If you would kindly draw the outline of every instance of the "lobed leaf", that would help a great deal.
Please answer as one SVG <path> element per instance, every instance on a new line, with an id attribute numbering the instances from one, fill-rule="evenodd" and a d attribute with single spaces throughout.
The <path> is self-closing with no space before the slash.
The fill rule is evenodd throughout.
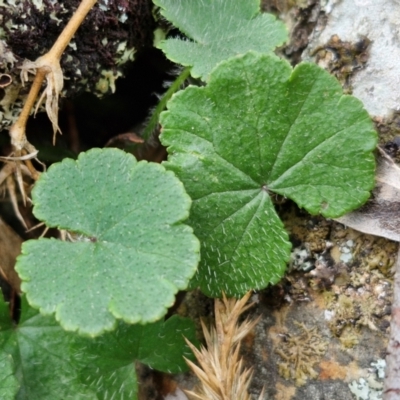
<path id="1" fill-rule="evenodd" d="M 43 316 L 29 306 L 24 297 L 21 320 L 17 328 L 12 325 L 8 315 L 3 313 L 0 317 L 1 324 L 0 333 L 0 370 L 3 365 L 2 360 L 14 358 L 14 375 L 2 373 L 3 380 L 9 384 L 10 396 L 2 395 L 7 386 L 0 387 L 1 399 L 15 398 L 19 400 L 32 399 L 48 400 L 89 399 L 104 400 L 112 398 L 134 400 L 138 398 L 137 378 L 135 368 L 136 359 L 162 371 L 176 373 L 188 369 L 182 356 L 195 358 L 184 340 L 183 335 L 198 344 L 195 337 L 195 327 L 191 320 L 175 316 L 165 322 L 161 321 L 146 325 L 128 325 L 120 321 L 116 330 L 95 338 L 83 337 L 64 331 L 52 316 Z M 1 298 L 0 303 L 5 304 Z"/>
<path id="2" fill-rule="evenodd" d="M 201 262 L 191 286 L 199 285 L 207 295 L 220 296 L 222 289 L 229 296 L 238 296 L 251 289 L 260 289 L 279 280 L 283 274 L 291 250 L 288 235 L 275 211 L 270 195 L 276 193 L 293 200 L 312 214 L 320 213 L 327 217 L 336 217 L 360 206 L 366 201 L 373 186 L 375 165 L 373 154 L 377 138 L 370 119 L 359 100 L 343 94 L 339 83 L 325 71 L 313 64 L 302 63 L 293 70 L 287 62 L 272 55 L 263 55 L 251 52 L 222 62 L 211 74 L 207 87 L 190 87 L 174 96 L 168 106 L 169 110 L 161 115 L 163 130 L 160 141 L 168 147 L 169 157 L 165 167 L 175 172 L 194 201 L 189 221 L 202 244 Z"/>
<path id="3" fill-rule="evenodd" d="M 0 352 L 0 398 L 3 400 L 14 400 L 19 388 L 19 384 L 18 381 L 13 374 L 13 361 L 10 355 L 6 354 Z"/>
<path id="4" fill-rule="evenodd" d="M 284 24 L 276 19 L 272 14 L 260 14 L 260 0 L 250 0 L 154 0 L 155 4 L 161 7 L 161 14 L 189 37 L 192 41 L 175 38 L 165 40 L 158 45 L 165 53 L 169 59 L 185 66 L 193 66 L 191 73 L 193 77 L 198 77 L 206 81 L 212 69 L 220 62 L 233 56 L 245 53 L 249 50 L 253 50 L 266 53 L 271 52 L 278 46 L 282 45 L 287 39 L 287 30 Z"/>
<path id="5" fill-rule="evenodd" d="M 113 328 L 117 318 L 130 323 L 148 323 L 160 319 L 174 302 L 174 293 L 186 288 L 189 280 L 195 272 L 199 257 L 199 244 L 190 227 L 181 222 L 187 218 L 191 202 L 180 181 L 160 165 L 136 161 L 135 157 L 115 149 L 94 149 L 80 155 L 77 161 L 68 159 L 52 166 L 40 177 L 32 193 L 35 215 L 52 227 L 57 227 L 75 232 L 76 242 L 69 242 L 52 239 L 43 239 L 25 242 L 17 262 L 16 268 L 22 280 L 22 290 L 26 292 L 29 303 L 45 314 L 54 313 L 64 329 L 94 335 Z"/>

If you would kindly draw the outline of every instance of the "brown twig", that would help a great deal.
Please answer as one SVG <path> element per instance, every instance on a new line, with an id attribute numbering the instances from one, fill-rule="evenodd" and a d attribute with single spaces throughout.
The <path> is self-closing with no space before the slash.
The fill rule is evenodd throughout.
<path id="1" fill-rule="evenodd" d="M 393 285 L 394 293 L 394 297 L 392 307 L 392 316 L 390 330 L 390 338 L 387 350 L 386 363 L 386 375 L 384 385 L 383 400 L 400 400 L 400 248 L 399 250 L 395 266 L 394 287 Z"/>
<path id="2" fill-rule="evenodd" d="M 46 75 L 46 71 L 42 70 L 38 70 L 26 99 L 22 110 L 16 122 L 10 128 L 9 132 L 14 149 L 17 152 L 21 152 L 25 147 L 26 143 L 26 139 L 25 132 L 27 123 L 31 110 L 34 105 L 41 88 L 42 83 Z"/>
<path id="3" fill-rule="evenodd" d="M 46 95 L 46 111 L 48 116 L 52 123 L 54 134 L 53 141 L 54 143 L 56 133 L 60 130 L 58 126 L 58 104 L 59 98 L 63 85 L 63 75 L 60 64 L 60 58 L 68 44 L 90 10 L 98 0 L 83 0 L 63 30 L 50 50 L 44 55 L 33 62 L 26 60 L 21 68 L 21 77 L 22 81 L 27 80 L 27 76 L 29 72 L 36 74 L 21 112 L 17 120 L 10 128 L 9 133 L 13 150 L 12 154 L 8 157 L 1 157 L 1 160 L 8 161 L 14 161 L 16 169 L 15 172 L 17 182 L 21 192 L 24 203 L 25 205 L 27 197 L 24 190 L 24 186 L 21 169 L 21 162 L 25 163 L 32 179 L 37 180 L 40 174 L 34 167 L 29 159 L 36 158 L 37 150 L 28 141 L 26 137 L 26 127 L 29 116 L 41 89 L 44 79 L 47 79 L 47 85 L 40 98 L 35 109 L 37 109 Z M 10 180 L 7 185 L 11 187 Z"/>
<path id="4" fill-rule="evenodd" d="M 50 58 L 54 57 L 59 60 L 67 46 L 79 27 L 82 23 L 88 13 L 92 8 L 97 1 L 98 0 L 82 0 L 79 6 L 71 18 L 68 23 L 59 36 L 49 52 L 46 54 L 51 54 Z"/>
<path id="5" fill-rule="evenodd" d="M 47 95 L 46 109 L 55 131 L 59 130 L 57 122 L 57 115 L 54 115 L 58 109 L 58 97 L 62 88 L 62 72 L 59 64 L 61 56 L 73 36 L 90 10 L 98 0 L 83 0 L 52 47 L 46 54 L 40 57 L 34 62 L 27 62 L 23 69 L 23 74 L 35 70 L 36 74 L 29 93 L 23 108 L 17 120 L 10 129 L 11 142 L 14 148 L 16 156 L 19 156 L 21 151 L 24 149 L 28 151 L 32 150 L 32 146 L 27 146 L 27 142 L 25 130 L 28 118 L 40 91 L 43 82 L 45 78 L 48 80 L 48 88 L 51 90 L 46 89 L 39 101 L 39 105 L 44 95 Z M 55 98 L 49 99 L 50 95 Z"/>

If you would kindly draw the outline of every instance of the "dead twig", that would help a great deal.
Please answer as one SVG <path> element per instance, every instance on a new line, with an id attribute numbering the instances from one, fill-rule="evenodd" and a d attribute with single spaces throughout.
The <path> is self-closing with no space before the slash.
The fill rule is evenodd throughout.
<path id="1" fill-rule="evenodd" d="M 17 218 L 21 223 L 26 230 L 27 226 L 20 212 L 18 205 L 18 197 L 16 188 L 15 181 L 17 181 L 19 185 L 19 190 L 22 196 L 24 204 L 26 204 L 27 197 L 26 196 L 26 189 L 25 191 L 23 176 L 31 177 L 29 169 L 24 165 L 20 165 L 18 168 L 15 162 L 8 162 L 0 171 L 0 186 L 1 190 L 4 187 L 8 193 L 14 212 Z"/>
<path id="2" fill-rule="evenodd" d="M 15 162 L 19 170 L 22 162 L 26 164 L 31 173 L 31 176 L 35 181 L 39 175 L 29 160 L 36 157 L 38 151 L 28 141 L 26 137 L 26 127 L 29 116 L 41 89 L 43 81 L 46 79 L 47 84 L 36 106 L 36 111 L 46 97 L 45 109 L 52 124 L 54 133 L 53 142 L 55 141 L 55 135 L 60 129 L 58 125 L 58 106 L 59 98 L 63 85 L 63 75 L 60 64 L 60 59 L 62 54 L 82 22 L 97 0 L 83 0 L 52 47 L 46 54 L 40 57 L 35 61 L 26 60 L 21 67 L 21 79 L 23 83 L 28 80 L 28 73 L 36 74 L 22 110 L 17 120 L 10 128 L 9 132 L 13 148 L 13 152 L 7 159 Z M 18 170 L 16 174 L 19 187 L 23 188 L 22 175 Z M 23 195 L 24 200 L 27 197 Z"/>

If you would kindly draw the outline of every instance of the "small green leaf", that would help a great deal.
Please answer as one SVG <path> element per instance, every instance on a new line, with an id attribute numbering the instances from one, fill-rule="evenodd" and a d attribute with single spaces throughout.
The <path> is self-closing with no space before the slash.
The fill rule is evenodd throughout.
<path id="1" fill-rule="evenodd" d="M 97 399 L 96 395 L 83 385 L 80 381 L 79 372 L 75 365 L 70 348 L 75 336 L 62 330 L 58 323 L 52 317 L 40 315 L 37 311 L 29 307 L 25 299 L 23 299 L 21 320 L 18 326 L 14 327 L 11 323 L 10 318 L 3 315 L 0 333 L 0 354 L 12 357 L 14 361 L 15 376 L 20 384 L 20 388 L 15 398 L 19 400 L 37 399 L 48 400 L 64 399 L 69 400 Z M 0 303 L 5 304 L 1 297 Z"/>
<path id="2" fill-rule="evenodd" d="M 179 180 L 160 165 L 136 161 L 135 157 L 115 149 L 94 149 L 80 155 L 77 162 L 69 159 L 54 165 L 40 177 L 33 191 L 34 214 L 49 225 L 67 229 L 76 233 L 76 242 L 69 242 L 52 239 L 43 239 L 25 242 L 16 268 L 23 281 L 22 290 L 27 293 L 28 302 L 45 314 L 54 313 L 64 329 L 95 335 L 113 328 L 116 318 L 132 323 L 147 323 L 160 319 L 174 302 L 174 293 L 186 288 L 196 269 L 199 257 L 199 243 L 189 227 L 181 223 L 187 218 L 191 201 Z"/>
<path id="3" fill-rule="evenodd" d="M 312 214 L 320 213 L 327 217 L 336 217 L 360 206 L 366 201 L 373 186 L 375 165 L 373 154 L 377 138 L 371 121 L 361 102 L 352 96 L 344 95 L 336 79 L 314 64 L 300 64 L 293 70 L 287 62 L 272 55 L 262 55 L 251 52 L 223 62 L 214 70 L 206 87 L 190 87 L 174 96 L 168 105 L 169 110 L 161 115 L 162 143 L 168 147 L 169 159 L 165 165 L 181 179 L 193 201 L 189 222 L 202 243 L 201 263 L 192 285 L 199 285 L 207 295 L 220 296 L 222 289 L 229 295 L 240 295 L 250 289 L 259 289 L 278 281 L 284 272 L 290 249 L 288 237 L 270 199 L 273 192 L 292 199 Z"/>
<path id="4" fill-rule="evenodd" d="M 188 338 L 193 344 L 198 344 L 195 334 L 195 329 L 193 321 L 177 316 L 173 316 L 165 322 L 161 321 L 152 324 L 140 325 L 130 325 L 120 322 L 116 330 L 112 332 L 108 332 L 92 341 L 83 338 L 79 341 L 75 351 L 75 359 L 80 363 L 82 371 L 81 380 L 91 387 L 96 388 L 96 393 L 104 393 L 104 399 L 107 393 L 117 393 L 120 388 L 131 384 L 135 372 L 132 361 L 137 360 L 157 370 L 169 373 L 178 373 L 188 370 L 184 357 L 194 360 L 193 354 L 185 342 L 184 337 Z M 98 382 L 107 382 L 107 386 L 102 386 Z"/>
<path id="5" fill-rule="evenodd" d="M 194 361 L 194 355 L 184 341 L 185 338 L 198 347 L 199 343 L 196 337 L 193 321 L 192 320 L 174 315 L 165 322 L 161 322 L 140 326 L 142 338 L 138 358 L 141 362 L 157 370 L 169 373 L 178 373 L 188 370 L 187 365 L 182 356 L 193 361 Z"/>
<path id="6" fill-rule="evenodd" d="M 95 338 L 83 337 L 63 330 L 52 316 L 43 316 L 29 306 L 23 298 L 21 322 L 16 328 L 10 324 L 0 327 L 0 369 L 3 368 L 3 360 L 15 360 L 15 377 L 6 371 L 0 375 L 5 381 L 14 392 L 12 397 L 1 396 L 1 399 L 12 399 L 25 400 L 32 399 L 49 400 L 88 399 L 92 400 L 121 399 L 137 400 L 137 379 L 135 369 L 135 360 L 139 360 L 159 370 L 176 373 L 188 369 L 182 355 L 193 359 L 193 355 L 184 341 L 183 335 L 196 344 L 194 324 L 191 320 L 175 316 L 165 322 L 161 321 L 146 325 L 128 325 L 119 321 L 116 330 Z M 0 385 L 0 393 L 5 390 L 6 386 Z M 1 318 L 5 323 L 7 319 L 4 314 Z M 18 390 L 18 383 L 20 388 L 16 398 L 15 394 Z M 10 384 L 17 379 L 17 384 Z M 1 298 L 0 303 L 5 304 Z"/>
<path id="7" fill-rule="evenodd" d="M 83 338 L 77 342 L 73 353 L 75 359 L 80 365 L 81 375 L 81 381 L 90 388 L 102 399 L 113 398 L 111 394 L 119 394 L 114 398 L 121 398 L 121 388 L 124 388 L 124 393 L 129 395 L 125 398 L 132 399 L 130 393 L 135 391 L 137 385 L 134 361 L 137 360 L 157 370 L 170 373 L 176 373 L 187 371 L 187 366 L 183 356 L 193 360 L 194 356 L 184 340 L 185 337 L 197 344 L 194 324 L 191 320 L 177 316 L 173 316 L 165 322 L 161 321 L 152 324 L 142 325 L 130 325 L 120 322 L 116 330 L 112 332 L 107 332 L 103 335 L 93 340 Z"/>
<path id="8" fill-rule="evenodd" d="M 287 40 L 287 31 L 285 25 L 270 14 L 261 14 L 259 0 L 160 0 L 154 0 L 155 4 L 161 7 L 161 13 L 193 41 L 177 39 L 168 39 L 160 43 L 158 47 L 164 51 L 169 59 L 185 66 L 193 66 L 191 73 L 193 77 L 199 77 L 205 81 L 212 69 L 220 62 L 233 56 L 245 53 L 249 50 L 253 50 L 266 53 L 272 51 Z"/>
<path id="9" fill-rule="evenodd" d="M 17 393 L 19 389 L 19 384 L 17 378 L 13 374 L 13 361 L 11 355 L 5 354 L 0 351 L 0 399 L 5 400 L 14 400 Z"/>

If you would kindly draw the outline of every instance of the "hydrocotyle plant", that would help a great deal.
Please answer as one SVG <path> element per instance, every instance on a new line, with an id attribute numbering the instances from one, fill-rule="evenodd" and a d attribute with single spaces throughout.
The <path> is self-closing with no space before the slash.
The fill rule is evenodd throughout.
<path id="1" fill-rule="evenodd" d="M 24 296 L 22 302 L 22 313 L 18 326 L 11 321 L 8 304 L 0 297 L 0 394 L 2 400 L 21 399 L 39 399 L 43 400 L 66 399 L 137 399 L 137 379 L 134 361 L 140 361 L 155 369 L 169 373 L 177 373 L 188 369 L 181 355 L 193 360 L 193 354 L 185 343 L 184 336 L 198 345 L 193 322 L 189 319 L 173 316 L 167 320 L 145 325 L 131 325 L 120 321 L 113 332 L 108 332 L 97 338 L 86 337 L 65 331 L 52 316 L 45 316 L 29 306 Z"/>
<path id="2" fill-rule="evenodd" d="M 201 261 L 191 287 L 200 286 L 203 292 L 210 296 L 219 297 L 223 291 L 230 296 L 240 296 L 250 289 L 259 289 L 278 282 L 284 273 L 291 249 L 287 234 L 270 198 L 273 193 L 289 198 L 312 214 L 321 214 L 327 217 L 336 217 L 360 206 L 366 201 L 374 184 L 375 163 L 373 153 L 377 139 L 372 123 L 361 102 L 352 96 L 344 95 L 341 87 L 334 77 L 314 64 L 303 63 L 292 69 L 289 63 L 275 56 L 251 52 L 220 63 L 211 74 L 206 87 L 189 87 L 175 95 L 168 105 L 168 110 L 161 115 L 162 132 L 161 139 L 170 154 L 165 165 L 180 178 L 193 201 L 189 222 L 201 242 Z"/>
<path id="3" fill-rule="evenodd" d="M 23 282 L 22 289 L 26 294 L 30 304 L 45 314 L 54 314 L 64 329 L 96 336 L 104 331 L 114 329 L 117 318 L 130 323 L 147 323 L 159 320 L 173 303 L 175 292 L 186 288 L 189 280 L 195 273 L 199 258 L 199 244 L 190 227 L 182 223 L 188 217 L 191 201 L 179 180 L 159 164 L 136 161 L 133 156 L 116 149 L 93 149 L 80 155 L 76 161 L 67 159 L 50 167 L 47 173 L 41 176 L 32 193 L 35 215 L 49 226 L 68 230 L 74 233 L 74 242 L 43 238 L 25 242 L 22 247 L 22 253 L 18 260 L 17 270 Z"/>
<path id="4" fill-rule="evenodd" d="M 76 161 L 67 159 L 50 167 L 38 180 L 32 193 L 35 216 L 50 226 L 68 231 L 69 241 L 41 239 L 24 243 L 16 268 L 23 282 L 22 288 L 30 305 L 23 299 L 21 322 L 17 327 L 12 326 L 6 303 L 0 303 L 0 368 L 4 373 L 7 397 L 51 399 L 124 397 L 136 399 L 136 376 L 132 365 L 135 358 L 161 370 L 178 371 L 187 348 L 181 345 L 183 335 L 193 342 L 192 325 L 179 317 L 162 320 L 177 291 L 197 287 L 210 296 L 220 297 L 223 291 L 229 296 L 240 296 L 251 289 L 260 289 L 277 282 L 283 276 L 291 247 L 288 237 L 270 196 L 277 194 L 291 199 L 312 214 L 336 217 L 358 207 L 365 202 L 374 183 L 376 133 L 360 101 L 344 94 L 336 79 L 315 65 L 304 63 L 294 68 L 271 52 L 288 37 L 284 25 L 273 17 L 259 12 L 259 1 L 223 0 L 155 0 L 164 15 L 192 40 L 168 39 L 159 45 L 170 59 L 190 67 L 192 76 L 200 78 L 206 86 L 191 86 L 173 95 L 160 119 L 162 127 L 161 141 L 168 149 L 168 161 L 161 165 L 137 161 L 133 156 L 114 149 L 93 149 L 80 155 Z M 166 365 L 154 360 L 160 356 L 172 362 Z M 66 370 L 60 373 L 60 359 L 65 360 Z M 169 357 L 176 357 L 178 368 L 169 367 L 175 362 Z"/>
<path id="5" fill-rule="evenodd" d="M 161 14 L 184 33 L 190 40 L 183 40 L 179 38 L 170 38 L 159 43 L 158 47 L 163 50 L 170 60 L 185 66 L 191 66 L 191 76 L 206 81 L 211 71 L 218 63 L 231 57 L 252 50 L 264 53 L 269 53 L 286 41 L 288 37 L 285 25 L 270 14 L 260 12 L 260 0 L 254 0 L 240 1 L 236 0 L 153 0 L 161 9 Z"/>

